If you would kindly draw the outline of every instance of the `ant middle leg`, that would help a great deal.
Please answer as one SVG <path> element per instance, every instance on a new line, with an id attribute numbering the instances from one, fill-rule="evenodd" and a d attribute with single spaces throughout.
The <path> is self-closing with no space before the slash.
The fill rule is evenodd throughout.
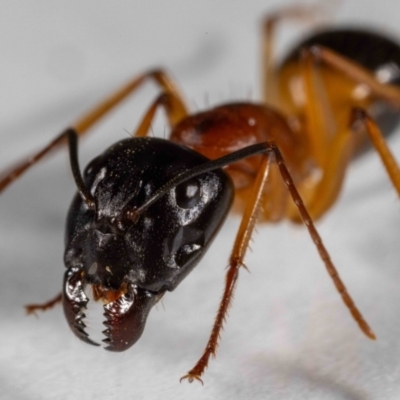
<path id="1" fill-rule="evenodd" d="M 66 139 L 67 133 L 71 128 L 76 132 L 78 136 L 82 136 L 97 122 L 104 116 L 123 101 L 129 95 L 133 93 L 145 82 L 151 80 L 157 83 L 164 93 L 168 95 L 173 106 L 169 115 L 171 123 L 175 124 L 187 115 L 187 108 L 182 96 L 175 83 L 163 70 L 157 69 L 145 73 L 135 78 L 129 82 L 120 89 L 108 97 L 90 111 L 77 120 L 71 127 L 60 134 L 46 146 L 34 155 L 23 160 L 10 170 L 0 175 L 0 193 L 27 170 L 34 165 L 46 155 L 66 144 Z"/>
<path id="2" fill-rule="evenodd" d="M 160 88 L 163 92 L 168 94 L 173 99 L 174 105 L 173 122 L 175 124 L 181 120 L 188 112 L 183 97 L 174 81 L 166 72 L 161 69 L 156 69 L 145 73 L 133 79 L 117 91 L 96 106 L 90 111 L 84 115 L 72 125 L 79 135 L 82 134 L 107 113 L 140 87 L 144 83 L 150 80 L 154 81 Z"/>
<path id="3" fill-rule="evenodd" d="M 136 137 L 144 137 L 148 135 L 152 122 L 159 107 L 162 107 L 166 113 L 167 118 L 169 125 L 171 129 L 182 119 L 187 116 L 187 113 L 184 114 L 177 104 L 176 99 L 171 93 L 165 92 L 159 95 L 153 102 L 142 119 L 134 135 Z"/>

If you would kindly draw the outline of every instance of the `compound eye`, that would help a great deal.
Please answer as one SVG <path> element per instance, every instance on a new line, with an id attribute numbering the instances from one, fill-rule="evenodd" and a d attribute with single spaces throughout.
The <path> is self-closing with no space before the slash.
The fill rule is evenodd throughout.
<path id="1" fill-rule="evenodd" d="M 176 203 L 180 208 L 187 209 L 191 209 L 195 207 L 199 203 L 201 199 L 201 185 L 198 179 L 194 178 L 181 184 L 177 186 L 175 190 L 176 198 Z"/>
<path id="2" fill-rule="evenodd" d="M 178 266 L 182 267 L 190 261 L 202 248 L 200 244 L 196 244 L 195 243 L 191 244 L 186 244 L 181 247 L 178 251 L 175 257 L 175 261 Z"/>
<path id="3" fill-rule="evenodd" d="M 99 163 L 100 156 L 99 156 L 90 161 L 90 162 L 86 167 L 84 170 L 83 175 L 85 177 L 87 177 L 93 173 L 93 171 L 97 168 L 97 164 Z"/>

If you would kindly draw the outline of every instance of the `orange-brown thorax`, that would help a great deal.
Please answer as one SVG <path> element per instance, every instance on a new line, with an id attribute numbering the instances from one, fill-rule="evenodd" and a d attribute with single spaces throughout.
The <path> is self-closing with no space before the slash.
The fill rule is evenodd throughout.
<path id="1" fill-rule="evenodd" d="M 283 116 L 274 110 L 263 105 L 247 103 L 235 103 L 220 106 L 210 110 L 189 116 L 180 122 L 172 131 L 170 140 L 187 146 L 211 159 L 215 159 L 252 144 L 269 141 L 275 143 L 279 148 L 296 183 L 307 177 L 308 171 L 306 141 L 302 140 L 299 133 L 292 130 Z M 236 210 L 242 209 L 260 165 L 261 156 L 254 156 L 231 165 L 226 168 L 234 183 L 236 191 Z M 275 170 L 275 166 L 271 166 L 270 178 L 265 193 L 265 200 L 263 206 L 265 219 L 272 221 L 281 219 L 287 196 L 282 180 Z M 278 212 L 277 206 L 271 204 L 281 202 Z M 273 209 L 272 216 L 268 209 Z"/>

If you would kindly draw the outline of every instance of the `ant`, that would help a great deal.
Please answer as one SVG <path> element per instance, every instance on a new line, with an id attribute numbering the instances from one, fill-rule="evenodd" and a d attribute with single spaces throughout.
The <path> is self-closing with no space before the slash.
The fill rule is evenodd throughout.
<path id="1" fill-rule="evenodd" d="M 400 196 L 400 170 L 383 139 L 394 127 L 399 118 L 396 112 L 400 106 L 400 47 L 390 39 L 370 31 L 358 29 L 336 29 L 320 31 L 302 42 L 278 65 L 274 60 L 274 34 L 279 23 L 286 19 L 308 18 L 312 11 L 293 7 L 268 16 L 263 23 L 263 83 L 265 104 L 247 102 L 226 104 L 195 114 L 190 113 L 176 84 L 163 69 L 151 70 L 137 77 L 79 119 L 40 151 L 20 163 L 0 178 L 0 192 L 50 152 L 68 145 L 72 172 L 78 189 L 67 215 L 65 261 L 66 268 L 62 293 L 48 303 L 27 305 L 27 311 L 46 310 L 61 301 L 67 321 L 74 334 L 87 343 L 98 345 L 85 331 L 85 311 L 89 301 L 88 290 L 94 300 L 104 304 L 106 350 L 125 351 L 140 338 L 150 311 L 166 292 L 174 290 L 199 262 L 219 230 L 233 203 L 242 216 L 229 262 L 223 295 L 208 342 L 200 359 L 182 379 L 200 381 L 211 356 L 215 356 L 222 327 L 232 300 L 240 268 L 246 268 L 244 260 L 256 222 L 277 222 L 285 218 L 305 225 L 335 286 L 360 329 L 371 340 L 375 335 L 349 295 L 313 223 L 332 206 L 339 194 L 348 164 L 370 141 L 378 153 L 395 188 Z M 82 174 L 78 160 L 78 139 L 105 115 L 147 81 L 156 82 L 161 92 L 148 109 L 132 138 L 119 141 L 89 163 Z M 147 136 L 155 115 L 160 108 L 165 111 L 171 132 L 168 140 Z"/>

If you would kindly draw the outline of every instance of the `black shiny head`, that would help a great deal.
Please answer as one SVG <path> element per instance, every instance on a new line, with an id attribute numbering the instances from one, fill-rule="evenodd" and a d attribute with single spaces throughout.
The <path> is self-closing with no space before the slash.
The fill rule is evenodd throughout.
<path id="1" fill-rule="evenodd" d="M 133 138 L 118 142 L 92 161 L 84 171 L 83 181 L 95 206 L 83 200 L 79 193 L 75 196 L 68 214 L 66 236 L 65 264 L 67 268 L 64 281 L 63 300 L 64 309 L 68 322 L 74 333 L 84 341 L 94 344 L 85 332 L 84 311 L 88 302 L 87 290 L 91 289 L 94 299 L 104 301 L 107 349 L 117 351 L 125 350 L 136 342 L 142 333 L 149 311 L 165 292 L 173 290 L 200 261 L 226 216 L 233 198 L 233 188 L 229 177 L 219 168 L 190 178 L 169 189 L 155 201 L 132 218 L 132 214 L 164 185 L 179 175 L 209 161 L 198 153 L 169 141 L 152 138 Z"/>

